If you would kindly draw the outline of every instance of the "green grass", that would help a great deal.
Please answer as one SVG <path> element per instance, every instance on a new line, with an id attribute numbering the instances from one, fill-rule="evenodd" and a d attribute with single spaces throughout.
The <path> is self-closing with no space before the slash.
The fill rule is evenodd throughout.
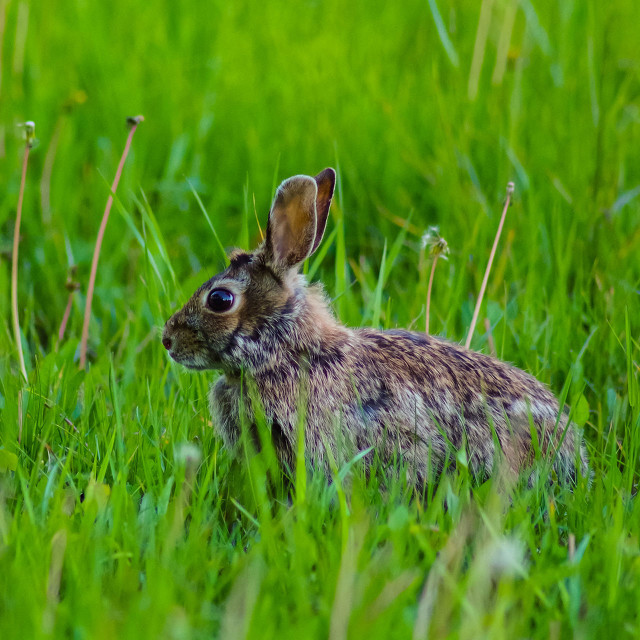
<path id="1" fill-rule="evenodd" d="M 636 494 L 640 471 L 640 163 L 640 62 L 636 47 L 640 12 L 634 0 L 607 3 L 540 0 L 447 3 L 443 0 L 191 3 L 168 0 L 96 2 L 0 0 L 0 579 L 0 637 L 147 638 L 446 638 L 638 637 L 640 631 L 640 508 Z M 289 498 L 282 482 L 267 490 L 268 455 L 231 461 L 211 428 L 205 393 L 215 374 L 192 374 L 167 361 L 157 330 L 199 284 L 225 264 L 219 245 L 251 247 L 260 237 L 253 206 L 263 227 L 275 185 L 290 174 L 317 172 L 329 164 L 339 170 L 338 190 L 323 250 L 307 267 L 326 287 L 344 323 L 423 328 L 429 263 L 421 258 L 420 235 L 436 223 L 451 247 L 450 260 L 437 264 L 430 330 L 464 342 L 509 179 L 517 186 L 472 346 L 489 350 L 483 319 L 488 316 L 498 355 L 533 373 L 566 398 L 584 427 L 595 477 L 592 487 L 522 486 L 501 490 L 497 482 L 472 483 L 462 465 L 419 498 L 403 481 L 380 470 L 366 478 L 358 462 L 341 467 L 332 484 L 297 465 Z M 93 304 L 88 371 L 78 372 L 77 357 L 93 244 L 126 133 L 126 116 L 145 114 L 134 140 L 104 241 Z M 22 382 L 10 320 L 10 255 L 23 152 L 17 123 L 34 119 L 39 143 L 30 156 L 19 263 L 20 322 L 29 380 Z M 56 339 L 68 296 L 64 284 L 73 264 L 80 285 L 63 342 Z M 41 190 L 49 191 L 50 210 L 42 205 Z"/>

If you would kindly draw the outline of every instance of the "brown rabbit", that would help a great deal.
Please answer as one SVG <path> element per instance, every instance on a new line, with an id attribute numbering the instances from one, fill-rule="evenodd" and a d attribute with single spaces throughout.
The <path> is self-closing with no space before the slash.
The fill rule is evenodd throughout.
<path id="1" fill-rule="evenodd" d="M 318 248 L 324 233 L 335 184 L 335 171 L 329 167 L 315 177 L 300 175 L 288 179 L 279 186 L 269 215 L 266 239 L 253 253 L 233 250 L 228 268 L 202 285 L 185 306 L 167 321 L 161 341 L 174 361 L 194 369 L 221 369 L 224 373 L 210 389 L 210 407 L 214 426 L 231 452 L 237 447 L 241 432 L 241 415 L 251 424 L 255 411 L 246 384 L 241 388 L 241 375 L 258 394 L 280 462 L 292 466 L 297 449 L 299 398 L 304 397 L 305 452 L 312 463 L 328 470 L 327 446 L 336 460 L 371 447 L 385 464 L 402 457 L 415 480 L 426 481 L 464 448 L 471 471 L 480 477 L 490 473 L 501 459 L 514 474 L 533 465 L 535 448 L 531 433 L 536 433 L 537 445 L 562 479 L 575 478 L 576 462 L 583 475 L 587 473 L 586 454 L 579 431 L 560 410 L 555 396 L 534 377 L 506 363 L 439 338 L 405 330 L 350 329 L 335 320 L 320 284 L 309 286 L 298 268 Z"/>

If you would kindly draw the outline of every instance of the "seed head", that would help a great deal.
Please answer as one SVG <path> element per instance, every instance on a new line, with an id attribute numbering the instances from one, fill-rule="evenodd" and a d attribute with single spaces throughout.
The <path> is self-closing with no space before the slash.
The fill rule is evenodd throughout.
<path id="1" fill-rule="evenodd" d="M 430 226 L 421 238 L 422 247 L 427 249 L 429 253 L 432 257 L 438 257 L 443 259 L 447 259 L 449 252 L 448 242 L 440 235 L 438 226 Z"/>
<path id="2" fill-rule="evenodd" d="M 23 128 L 23 138 L 29 148 L 33 147 L 35 141 L 35 123 L 32 121 L 27 121 L 18 125 L 19 127 Z"/>
<path id="3" fill-rule="evenodd" d="M 185 466 L 188 474 L 192 474 L 197 468 L 202 458 L 202 454 L 198 446 L 189 442 L 185 442 L 177 445 L 174 452 L 175 457 L 177 464 Z"/>
<path id="4" fill-rule="evenodd" d="M 140 115 L 135 115 L 137 116 L 131 116 L 127 117 L 126 121 L 129 127 L 132 127 L 137 125 L 143 121 L 144 121 L 144 116 Z"/>

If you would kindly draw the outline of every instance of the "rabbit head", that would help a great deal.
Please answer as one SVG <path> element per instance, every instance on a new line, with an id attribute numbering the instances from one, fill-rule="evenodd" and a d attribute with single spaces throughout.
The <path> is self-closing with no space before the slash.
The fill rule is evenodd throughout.
<path id="1" fill-rule="evenodd" d="M 279 339 L 296 333 L 296 316 L 301 312 L 306 294 L 304 278 L 297 272 L 302 262 L 316 250 L 323 237 L 335 185 L 335 170 L 327 168 L 315 177 L 298 175 L 285 180 L 278 188 L 269 214 L 266 237 L 260 246 L 250 254 L 237 250 L 231 251 L 229 267 L 203 284 L 185 305 L 167 321 L 163 332 L 162 343 L 176 362 L 193 369 L 221 369 L 228 373 L 238 372 L 242 367 L 258 369 L 278 357 L 277 344 Z"/>

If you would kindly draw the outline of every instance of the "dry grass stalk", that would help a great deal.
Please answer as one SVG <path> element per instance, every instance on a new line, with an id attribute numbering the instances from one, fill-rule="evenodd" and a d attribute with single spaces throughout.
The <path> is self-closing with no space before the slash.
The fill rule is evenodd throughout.
<path id="1" fill-rule="evenodd" d="M 80 369 L 85 369 L 86 365 L 89 326 L 90 322 L 92 301 L 99 258 L 101 247 L 115 192 L 116 192 L 126 159 L 128 155 L 131 145 L 133 136 L 139 123 L 143 121 L 143 116 L 126 118 L 130 128 L 126 143 L 120 160 L 105 209 L 99 230 L 93 255 L 90 277 L 87 294 L 83 326 L 80 349 Z"/>
<path id="2" fill-rule="evenodd" d="M 72 265 L 69 270 L 65 287 L 69 292 L 68 300 L 67 303 L 60 326 L 58 334 L 58 344 L 62 342 L 68 322 L 73 302 L 74 293 L 80 288 L 80 284 L 74 280 L 77 270 L 77 265 Z"/>
<path id="3" fill-rule="evenodd" d="M 11 300 L 13 327 L 20 367 L 24 380 L 28 380 L 22 346 L 19 322 L 17 293 L 18 285 L 18 258 L 21 220 L 28 162 L 29 152 L 35 140 L 35 123 L 30 120 L 21 125 L 24 129 L 25 146 L 19 195 L 13 241 L 11 287 Z"/>
<path id="4" fill-rule="evenodd" d="M 474 332 L 482 302 L 488 281 L 489 274 L 491 269 L 506 216 L 507 211 L 514 191 L 514 182 L 509 182 L 507 186 L 507 196 L 499 224 L 481 286 L 479 294 L 474 311 L 472 320 L 465 344 L 466 349 L 470 347 L 472 337 Z"/>

